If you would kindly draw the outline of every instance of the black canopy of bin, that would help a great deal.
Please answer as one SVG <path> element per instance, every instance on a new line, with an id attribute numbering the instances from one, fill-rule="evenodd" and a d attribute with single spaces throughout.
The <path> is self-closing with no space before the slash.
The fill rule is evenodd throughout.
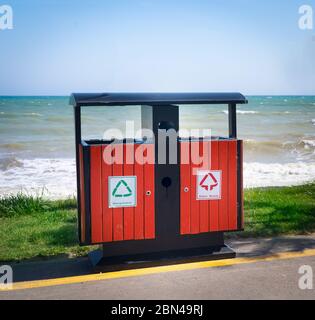
<path id="1" fill-rule="evenodd" d="M 158 105 L 181 104 L 243 104 L 247 103 L 246 97 L 239 93 L 75 93 L 71 95 L 70 102 L 74 107 L 89 106 L 112 106 L 135 105 Z"/>

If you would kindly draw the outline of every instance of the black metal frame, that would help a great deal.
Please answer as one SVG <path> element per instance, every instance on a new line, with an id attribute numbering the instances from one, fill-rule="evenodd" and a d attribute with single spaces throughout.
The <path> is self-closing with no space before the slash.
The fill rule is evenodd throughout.
<path id="1" fill-rule="evenodd" d="M 75 142 L 76 162 L 76 167 L 77 187 L 77 198 L 78 218 L 78 235 L 80 242 L 82 242 L 81 229 L 81 205 L 80 201 L 81 197 L 80 186 L 80 163 L 79 150 L 82 138 L 81 133 L 81 107 L 76 107 L 78 108 L 74 108 L 74 112 L 75 132 Z"/>
<path id="2" fill-rule="evenodd" d="M 206 104 L 246 104 L 247 102 L 246 98 L 241 93 L 96 93 L 92 94 L 80 93 L 73 93 L 70 99 L 70 104 L 75 107 L 92 106 L 112 106 L 135 105 L 152 105 L 156 106 L 163 105 L 176 105 L 189 104 L 193 105 Z"/>
<path id="3" fill-rule="evenodd" d="M 71 96 L 70 102 L 74 107 L 77 174 L 78 210 L 79 236 L 81 245 L 89 245 L 91 240 L 90 187 L 90 158 L 89 145 L 82 140 L 81 129 L 81 107 L 96 106 L 141 105 L 142 128 L 152 129 L 155 135 L 159 132 L 158 124 L 166 120 L 173 124 L 173 128 L 178 132 L 179 120 L 178 113 L 179 109 L 178 104 L 228 104 L 229 139 L 236 139 L 237 143 L 237 184 L 242 186 L 242 162 L 241 141 L 237 139 L 236 104 L 244 104 L 248 102 L 240 93 L 216 94 L 208 93 L 168 94 L 145 93 L 125 94 L 112 93 L 108 94 L 75 94 Z M 224 231 L 191 235 L 180 235 L 180 161 L 176 164 L 158 164 L 157 142 L 155 145 L 156 149 L 155 182 L 156 240 L 134 240 L 103 243 L 103 250 L 101 254 L 101 259 L 107 258 L 135 256 L 153 254 L 161 252 L 175 252 L 179 250 L 196 250 L 204 247 L 211 248 L 211 252 L 220 251 L 220 248 L 225 248 L 223 235 Z M 82 242 L 81 227 L 80 179 L 79 146 L 82 145 L 83 155 L 85 205 L 86 219 L 85 223 L 86 227 L 85 241 Z M 242 190 L 238 187 L 238 227 L 237 231 L 242 229 Z M 172 185 L 166 190 L 169 196 L 165 196 L 166 188 L 161 185 L 162 177 L 171 177 Z M 225 255 L 231 258 L 231 251 Z M 180 154 L 178 141 L 178 159 Z"/>

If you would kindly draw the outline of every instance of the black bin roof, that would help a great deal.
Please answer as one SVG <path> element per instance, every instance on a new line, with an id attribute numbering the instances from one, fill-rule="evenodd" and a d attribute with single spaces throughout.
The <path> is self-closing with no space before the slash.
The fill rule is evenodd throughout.
<path id="1" fill-rule="evenodd" d="M 113 106 L 136 105 L 157 105 L 180 104 L 243 104 L 247 103 L 246 98 L 240 93 L 75 93 L 71 95 L 70 102 L 74 107 L 89 106 Z"/>

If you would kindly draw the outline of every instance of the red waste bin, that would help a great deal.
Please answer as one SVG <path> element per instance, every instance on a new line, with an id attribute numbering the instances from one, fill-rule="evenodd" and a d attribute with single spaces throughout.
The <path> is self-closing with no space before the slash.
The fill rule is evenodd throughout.
<path id="1" fill-rule="evenodd" d="M 105 94 L 72 94 L 71 101 L 75 114 L 75 133 L 77 165 L 79 238 L 81 245 L 102 244 L 103 248 L 98 254 L 97 263 L 126 259 L 159 261 L 163 258 L 188 255 L 197 257 L 218 258 L 234 257 L 236 253 L 224 244 L 223 233 L 243 230 L 243 185 L 242 181 L 243 151 L 243 143 L 236 136 L 236 105 L 247 103 L 245 97 L 238 93 L 164 93 L 107 93 Z M 150 129 L 155 137 L 163 130 L 179 131 L 179 105 L 185 104 L 194 105 L 199 104 L 227 104 L 229 108 L 229 133 L 227 137 L 177 138 L 172 147 L 177 155 L 177 163 L 170 162 L 170 150 L 166 154 L 166 163 L 158 163 L 158 139 L 151 140 L 144 137 L 139 140 L 108 141 L 104 140 L 84 140 L 81 136 L 81 108 L 91 106 L 114 106 L 141 105 L 141 128 Z M 201 166 L 193 161 L 194 150 L 201 152 L 208 151 L 209 155 L 206 165 Z M 112 155 L 123 160 L 119 163 L 106 161 Z M 137 157 L 136 161 L 131 163 L 128 159 Z M 170 138 L 167 139 L 167 149 L 171 143 Z"/>

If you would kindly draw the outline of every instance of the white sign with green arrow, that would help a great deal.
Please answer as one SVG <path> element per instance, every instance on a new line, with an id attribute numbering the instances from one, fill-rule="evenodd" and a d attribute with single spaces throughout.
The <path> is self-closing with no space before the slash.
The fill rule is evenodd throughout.
<path id="1" fill-rule="evenodd" d="M 131 207 L 136 207 L 137 183 L 137 176 L 110 176 L 108 179 L 109 206 L 110 208 Z"/>

